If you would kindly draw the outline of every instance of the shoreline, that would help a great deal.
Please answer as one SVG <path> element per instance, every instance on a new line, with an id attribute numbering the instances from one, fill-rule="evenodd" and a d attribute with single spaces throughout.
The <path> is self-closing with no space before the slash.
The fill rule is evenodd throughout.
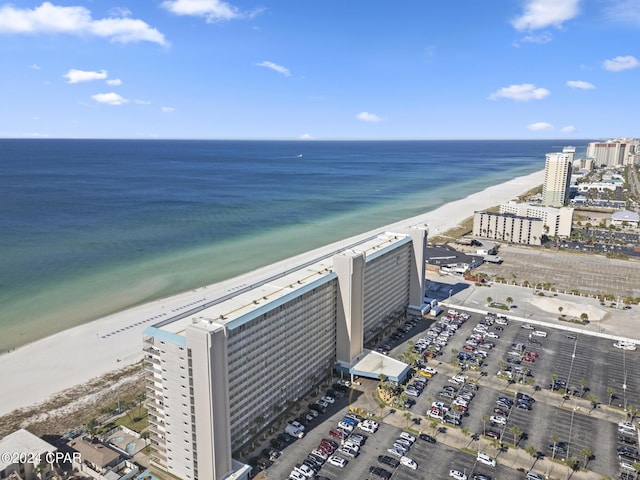
<path id="1" fill-rule="evenodd" d="M 229 292 L 239 285 L 265 278 L 274 269 L 294 266 L 305 261 L 345 247 L 359 240 L 380 232 L 392 230 L 418 223 L 429 224 L 429 236 L 436 236 L 458 225 L 477 210 L 482 210 L 514 199 L 519 195 L 543 183 L 544 171 L 542 170 L 488 188 L 425 213 L 336 242 L 216 283 L 150 302 L 71 328 L 14 349 L 0 356 L 0 377 L 11 387 L 12 395 L 4 397 L 0 405 L 0 417 L 14 410 L 39 404 L 62 391 L 137 362 L 142 359 L 142 333 L 145 328 L 179 313 L 186 305 L 194 306 Z M 45 368 L 50 363 L 54 368 Z"/>

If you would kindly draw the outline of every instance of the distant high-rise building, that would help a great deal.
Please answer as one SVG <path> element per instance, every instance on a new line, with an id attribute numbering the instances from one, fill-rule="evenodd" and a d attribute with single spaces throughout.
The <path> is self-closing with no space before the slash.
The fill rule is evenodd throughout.
<path id="1" fill-rule="evenodd" d="M 561 154 L 560 152 L 546 154 L 545 175 L 542 196 L 542 204 L 546 206 L 557 207 L 561 207 L 565 205 L 569 198 L 570 181 L 574 151 L 571 147 L 566 147 Z"/>
<path id="2" fill-rule="evenodd" d="M 596 167 L 616 167 L 628 165 L 632 165 L 640 150 L 640 140 L 629 138 L 617 138 L 603 142 L 592 142 L 588 144 L 586 154 L 587 158 L 592 158 Z"/>

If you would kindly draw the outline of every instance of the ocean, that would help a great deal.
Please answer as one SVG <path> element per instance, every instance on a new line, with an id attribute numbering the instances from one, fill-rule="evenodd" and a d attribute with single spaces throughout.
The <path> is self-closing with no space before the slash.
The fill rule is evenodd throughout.
<path id="1" fill-rule="evenodd" d="M 0 352 L 135 305 L 218 281 L 311 249 L 422 213 L 488 187 L 544 168 L 545 154 L 571 142 L 562 140 L 498 141 L 213 141 L 0 139 L 0 330 Z"/>

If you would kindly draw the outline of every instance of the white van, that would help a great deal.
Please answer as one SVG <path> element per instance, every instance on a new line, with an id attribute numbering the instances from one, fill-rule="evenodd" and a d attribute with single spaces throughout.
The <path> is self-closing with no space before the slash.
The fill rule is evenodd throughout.
<path id="1" fill-rule="evenodd" d="M 534 331 L 532 333 L 533 336 L 542 337 L 547 337 L 547 332 L 538 330 Z"/>
<path id="2" fill-rule="evenodd" d="M 286 433 L 294 437 L 299 439 L 304 437 L 304 432 L 301 431 L 296 428 L 293 425 L 289 424 L 285 427 L 285 433 Z"/>
<path id="3" fill-rule="evenodd" d="M 485 453 L 479 452 L 478 451 L 477 457 L 477 461 L 484 464 L 493 467 L 497 466 L 496 465 L 496 460 Z"/>

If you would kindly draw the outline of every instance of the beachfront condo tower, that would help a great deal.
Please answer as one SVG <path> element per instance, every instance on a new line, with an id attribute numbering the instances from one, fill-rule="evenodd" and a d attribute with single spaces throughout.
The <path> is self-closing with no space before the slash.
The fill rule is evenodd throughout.
<path id="1" fill-rule="evenodd" d="M 550 153 L 546 154 L 544 181 L 542 196 L 542 205 L 552 207 L 562 207 L 569 201 L 570 181 L 573 161 L 575 150 L 573 147 L 566 147 L 562 152 Z"/>
<path id="2" fill-rule="evenodd" d="M 233 458 L 233 453 L 313 389 L 335 369 L 376 379 L 382 374 L 401 381 L 409 370 L 408 365 L 364 348 L 386 329 L 395 327 L 404 317 L 405 311 L 422 307 L 425 276 L 426 227 L 422 226 L 377 234 L 316 258 L 280 262 L 276 266 L 260 270 L 250 284 L 239 283 L 205 304 L 175 315 L 145 330 L 144 340 L 147 398 L 149 413 L 152 466 L 185 480 L 216 480 L 247 477 L 249 468 Z"/>

